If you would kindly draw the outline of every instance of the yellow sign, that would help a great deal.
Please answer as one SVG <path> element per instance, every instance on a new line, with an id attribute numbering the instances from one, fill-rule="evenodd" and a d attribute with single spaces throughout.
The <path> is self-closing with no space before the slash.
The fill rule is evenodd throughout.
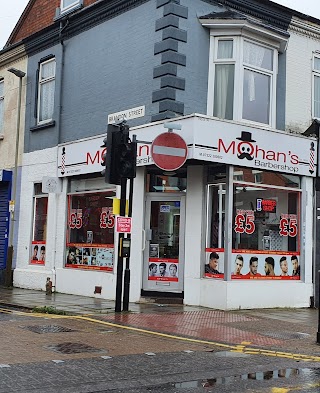
<path id="1" fill-rule="evenodd" d="M 116 215 L 120 215 L 120 199 L 118 198 L 113 198 L 113 214 Z M 126 202 L 125 214 L 128 215 L 129 207 L 129 202 L 127 199 Z"/>

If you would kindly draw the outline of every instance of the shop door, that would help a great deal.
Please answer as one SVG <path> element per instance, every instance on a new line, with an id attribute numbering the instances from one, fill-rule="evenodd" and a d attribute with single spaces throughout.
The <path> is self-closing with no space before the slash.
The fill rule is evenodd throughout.
<path id="1" fill-rule="evenodd" d="M 143 272 L 143 290 L 148 291 L 169 292 L 183 293 L 184 264 L 184 238 L 185 216 L 185 197 L 180 195 L 160 196 L 147 196 L 146 204 L 144 261 Z"/>

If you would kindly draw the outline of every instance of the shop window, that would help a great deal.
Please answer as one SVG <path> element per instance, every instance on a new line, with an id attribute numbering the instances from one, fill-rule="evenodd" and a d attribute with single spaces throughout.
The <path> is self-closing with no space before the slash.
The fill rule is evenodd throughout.
<path id="1" fill-rule="evenodd" d="M 215 32 L 212 28 L 211 45 L 211 58 L 209 74 L 208 105 L 208 114 L 222 119 L 235 120 L 242 120 L 248 122 L 263 124 L 275 127 L 275 116 L 277 61 L 278 51 L 268 40 L 254 41 L 240 36 L 214 36 Z"/>
<path id="2" fill-rule="evenodd" d="M 48 194 L 43 194 L 41 190 L 42 186 L 40 183 L 34 185 L 33 221 L 33 231 L 32 244 L 31 246 L 32 250 L 30 259 L 30 263 L 32 264 L 45 265 L 46 247 L 46 238 L 47 222 L 48 200 Z"/>
<path id="3" fill-rule="evenodd" d="M 312 114 L 313 118 L 320 118 L 320 54 L 318 54 L 313 57 L 313 109 Z"/>
<path id="4" fill-rule="evenodd" d="M 40 63 L 39 74 L 38 88 L 37 117 L 37 123 L 40 124 L 46 123 L 52 121 L 53 117 L 54 105 L 55 83 L 56 66 L 56 62 L 54 58 L 49 59 Z"/>
<path id="5" fill-rule="evenodd" d="M 252 179 L 256 180 L 257 173 L 247 168 L 244 172 L 244 177 L 248 182 L 234 182 L 233 191 L 233 199 L 234 207 L 232 223 L 232 252 L 234 259 L 232 270 L 232 278 L 237 279 L 242 278 L 287 279 L 300 279 L 300 267 L 296 268 L 300 254 L 300 204 L 301 190 L 292 188 L 292 184 L 299 184 L 299 177 L 262 171 L 260 180 L 268 179 L 268 184 L 256 184 Z"/>
<path id="6" fill-rule="evenodd" d="M 187 182 L 186 175 L 186 171 L 178 175 L 152 174 L 151 173 L 147 175 L 147 192 L 155 192 L 174 193 L 184 191 L 186 191 Z"/>
<path id="7" fill-rule="evenodd" d="M 3 130 L 4 112 L 4 81 L 2 80 L 0 80 L 0 132 L 4 131 Z"/>
<path id="8" fill-rule="evenodd" d="M 226 178 L 226 166 L 215 166 L 208 169 L 208 181 L 216 183 L 207 185 L 207 208 L 206 231 L 206 253 L 205 276 L 209 278 L 223 278 L 224 265 L 223 261 L 224 257 L 224 244 L 225 222 L 225 207 L 226 185 L 224 182 Z"/>
<path id="9" fill-rule="evenodd" d="M 104 192 L 96 192 L 80 193 L 68 195 L 68 213 L 66 255 L 66 261 L 65 266 L 68 268 L 78 268 L 100 270 L 113 271 L 114 261 L 114 228 L 115 218 L 113 214 L 113 199 L 115 196 L 115 191 L 106 191 Z"/>

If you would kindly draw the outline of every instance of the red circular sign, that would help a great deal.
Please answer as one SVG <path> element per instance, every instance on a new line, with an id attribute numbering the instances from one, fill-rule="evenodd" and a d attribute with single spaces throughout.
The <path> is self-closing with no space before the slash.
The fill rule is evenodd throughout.
<path id="1" fill-rule="evenodd" d="M 188 151 L 186 143 L 182 137 L 175 133 L 171 132 L 166 132 L 157 136 L 154 140 L 151 147 L 151 155 L 153 159 L 156 166 L 163 170 L 170 171 L 176 170 L 182 166 L 185 162 L 187 158 Z"/>

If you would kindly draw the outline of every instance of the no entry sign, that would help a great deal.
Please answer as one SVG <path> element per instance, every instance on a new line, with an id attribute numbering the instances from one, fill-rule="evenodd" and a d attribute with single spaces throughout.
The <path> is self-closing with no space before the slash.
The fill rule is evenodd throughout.
<path id="1" fill-rule="evenodd" d="M 182 137 L 175 133 L 171 132 L 166 132 L 161 134 L 156 137 L 152 144 L 151 151 L 151 155 L 153 159 L 156 166 L 163 170 L 170 171 L 176 170 L 182 166 L 185 162 L 187 158 L 188 151 L 186 143 Z"/>

